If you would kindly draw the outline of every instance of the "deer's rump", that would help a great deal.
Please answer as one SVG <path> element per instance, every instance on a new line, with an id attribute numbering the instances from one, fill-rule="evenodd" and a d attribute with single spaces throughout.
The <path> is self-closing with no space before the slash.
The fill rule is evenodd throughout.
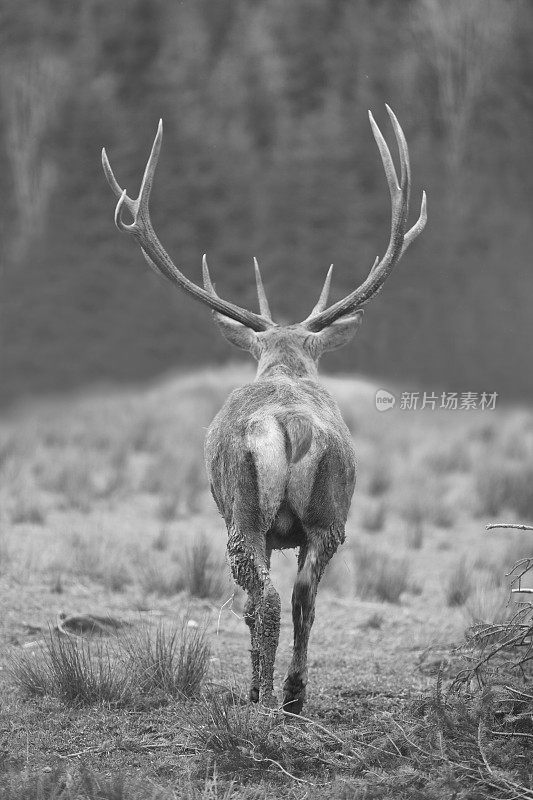
<path id="1" fill-rule="evenodd" d="M 210 427 L 206 440 L 206 463 L 213 496 L 228 525 L 267 535 L 272 547 L 293 547 L 301 544 L 306 528 L 328 528 L 345 522 L 355 482 L 355 462 L 350 436 L 331 397 L 321 410 L 316 407 L 322 396 L 304 404 L 296 393 L 281 405 L 275 402 L 255 408 L 253 403 L 246 403 L 246 413 L 241 415 L 235 413 L 243 400 L 243 390 L 238 390 L 229 399 Z M 255 392 L 247 392 L 248 398 L 253 400 Z M 243 389 L 260 388 L 255 385 Z"/>

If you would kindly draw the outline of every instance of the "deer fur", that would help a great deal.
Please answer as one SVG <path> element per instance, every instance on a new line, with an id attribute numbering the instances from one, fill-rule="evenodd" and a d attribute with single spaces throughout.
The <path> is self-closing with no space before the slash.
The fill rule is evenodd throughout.
<path id="1" fill-rule="evenodd" d="M 248 594 L 244 617 L 250 630 L 252 670 L 250 699 L 272 705 L 274 665 L 280 627 L 280 599 L 269 574 L 271 551 L 299 547 L 298 570 L 292 596 L 294 635 L 293 657 L 284 685 L 283 707 L 298 714 L 304 703 L 307 681 L 307 648 L 314 617 L 316 589 L 326 566 L 345 537 L 345 524 L 355 484 L 356 465 L 352 439 L 335 400 L 318 381 L 317 362 L 324 350 L 342 345 L 354 335 L 362 319 L 361 311 L 316 335 L 298 325 L 256 333 L 217 314 L 221 330 L 231 342 L 250 351 L 259 363 L 255 382 L 234 390 L 208 429 L 205 445 L 206 466 L 213 496 L 228 529 L 228 556 L 234 579 Z"/>
<path id="2" fill-rule="evenodd" d="M 256 314 L 219 297 L 211 281 L 205 256 L 203 262 L 203 288 L 192 282 L 173 263 L 155 233 L 150 219 L 149 200 L 164 131 L 160 121 L 137 198 L 132 198 L 119 186 L 103 149 L 102 163 L 107 182 L 118 200 L 115 211 L 117 229 L 134 235 L 150 268 L 211 309 L 222 333 L 233 344 L 251 353 L 258 363 L 255 381 L 234 391 L 209 427 L 205 447 L 206 465 L 213 497 L 227 525 L 229 561 L 235 580 L 249 593 L 244 615 L 251 634 L 252 679 L 249 698 L 269 705 L 274 702 L 273 677 L 280 622 L 280 599 L 270 577 L 270 558 L 273 549 L 299 548 L 298 569 L 292 597 L 294 632 L 293 656 L 284 685 L 283 707 L 298 714 L 304 702 L 307 682 L 307 648 L 314 617 L 316 591 L 325 567 L 345 537 L 345 524 L 355 483 L 355 459 L 351 437 L 333 397 L 319 384 L 317 366 L 321 353 L 349 342 L 361 323 L 363 306 L 378 293 L 405 251 L 426 226 L 426 195 L 423 193 L 418 221 L 407 231 L 410 190 L 410 168 L 407 142 L 395 114 L 386 106 L 399 150 L 400 179 L 387 145 L 370 111 L 369 120 L 382 160 L 391 199 L 391 229 L 388 247 L 381 259 L 377 258 L 363 284 L 328 307 L 331 266 L 318 301 L 310 315 L 301 323 L 282 327 L 273 321 L 256 260 L 254 264 L 260 313 Z M 126 223 L 122 217 L 125 208 L 134 221 Z"/>

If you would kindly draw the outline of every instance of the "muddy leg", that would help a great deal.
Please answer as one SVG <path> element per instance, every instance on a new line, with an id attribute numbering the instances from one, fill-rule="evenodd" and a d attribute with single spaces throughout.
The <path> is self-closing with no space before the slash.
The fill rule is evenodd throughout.
<path id="1" fill-rule="evenodd" d="M 251 648 L 250 652 L 251 656 L 252 675 L 249 696 L 250 701 L 256 703 L 259 701 L 260 679 L 260 655 L 259 644 L 256 629 L 256 623 L 255 619 L 256 611 L 253 597 L 249 594 L 244 611 L 244 619 L 250 630 L 251 644 Z"/>
<path id="2" fill-rule="evenodd" d="M 307 654 L 309 638 L 315 615 L 315 600 L 319 581 L 327 564 L 337 548 L 340 539 L 332 537 L 331 531 L 314 531 L 308 537 L 308 543 L 300 549 L 298 561 L 298 571 L 292 594 L 292 612 L 294 631 L 294 643 L 292 660 L 284 684 L 283 708 L 287 711 L 297 714 L 301 712 L 305 700 L 308 677 L 307 664 Z"/>
<path id="3" fill-rule="evenodd" d="M 281 605 L 279 595 L 268 576 L 262 586 L 261 597 L 258 606 L 256 618 L 257 632 L 260 648 L 260 699 L 263 704 L 269 706 L 275 705 L 276 701 L 273 695 L 273 683 L 275 659 L 279 638 Z"/>
<path id="4" fill-rule="evenodd" d="M 244 545 L 244 538 L 240 535 L 238 547 L 232 547 L 231 538 L 228 547 L 229 557 L 233 575 L 238 584 L 248 592 L 248 599 L 245 609 L 245 620 L 250 630 L 251 638 L 252 679 L 250 693 L 250 699 L 255 702 L 259 700 L 266 705 L 272 705 L 275 701 L 273 695 L 273 686 L 274 664 L 279 637 L 280 619 L 280 598 L 271 581 L 269 573 L 270 553 L 265 551 L 265 547 L 252 550 Z"/>

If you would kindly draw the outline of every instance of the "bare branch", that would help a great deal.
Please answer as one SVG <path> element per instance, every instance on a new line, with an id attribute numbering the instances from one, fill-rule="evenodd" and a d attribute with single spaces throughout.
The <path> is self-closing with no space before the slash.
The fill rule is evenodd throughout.
<path id="1" fill-rule="evenodd" d="M 486 530 L 488 531 L 496 529 L 505 529 L 528 530 L 533 530 L 533 526 L 523 524 L 511 523 L 494 523 L 486 525 Z"/>

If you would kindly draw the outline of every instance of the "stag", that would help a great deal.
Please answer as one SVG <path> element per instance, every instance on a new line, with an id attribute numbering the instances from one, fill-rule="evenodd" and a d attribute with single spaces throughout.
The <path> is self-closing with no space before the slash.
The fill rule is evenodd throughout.
<path id="1" fill-rule="evenodd" d="M 209 427 L 205 443 L 205 461 L 212 494 L 228 529 L 228 558 L 235 581 L 248 593 L 244 616 L 251 634 L 251 701 L 274 705 L 273 679 L 280 624 L 280 598 L 270 577 L 271 551 L 298 547 L 298 569 L 292 595 L 294 638 L 292 659 L 283 687 L 283 709 L 300 714 L 306 696 L 308 642 L 314 618 L 317 587 L 328 562 L 345 539 L 345 525 L 355 484 L 356 465 L 352 439 L 335 400 L 318 381 L 317 364 L 322 353 L 348 343 L 361 324 L 364 305 L 378 293 L 408 246 L 422 231 L 426 222 L 426 198 L 423 192 L 419 220 L 407 231 L 411 179 L 408 148 L 402 128 L 392 110 L 387 106 L 399 151 L 400 181 L 387 145 L 370 111 L 370 123 L 384 168 L 392 204 L 390 241 L 383 257 L 375 261 L 365 281 L 344 298 L 328 306 L 331 266 L 317 303 L 304 322 L 283 326 L 273 321 L 256 259 L 254 263 L 260 314 L 254 313 L 221 298 L 213 288 L 205 255 L 203 259 L 203 288 L 188 279 L 174 264 L 156 236 L 150 220 L 149 199 L 162 141 L 162 125 L 160 121 L 137 199 L 133 199 L 118 185 L 104 150 L 101 158 L 107 182 L 118 199 L 114 220 L 118 229 L 133 235 L 150 267 L 212 310 L 221 332 L 231 343 L 251 353 L 258 363 L 255 381 L 233 391 Z M 124 221 L 124 208 L 131 214 L 132 222 Z"/>

